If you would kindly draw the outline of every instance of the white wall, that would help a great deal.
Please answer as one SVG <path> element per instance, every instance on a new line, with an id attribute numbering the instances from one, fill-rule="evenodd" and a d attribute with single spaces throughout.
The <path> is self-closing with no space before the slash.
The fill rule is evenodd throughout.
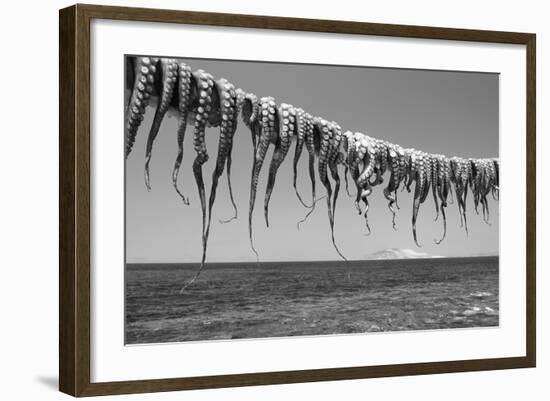
<path id="1" fill-rule="evenodd" d="M 0 342 L 1 393 L 3 399 L 60 399 L 66 397 L 57 392 L 57 124 L 58 9 L 71 3 L 62 1 L 34 2 L 17 1 L 4 8 L 0 18 L 2 57 L 0 64 L 0 87 L 2 112 L 0 169 L 1 173 L 0 220 L 2 278 L 0 282 L 1 311 Z M 548 308 L 550 299 L 543 285 L 549 275 L 544 271 L 549 255 L 543 255 L 547 234 L 544 225 L 549 219 L 544 207 L 550 193 L 542 186 L 549 161 L 539 151 L 538 248 L 538 368 L 505 371 L 288 385 L 133 396 L 124 397 L 130 399 L 247 400 L 276 400 L 300 397 L 331 400 L 337 398 L 360 399 L 364 398 L 442 400 L 484 399 L 514 400 L 529 394 L 532 400 L 543 400 L 549 388 L 542 379 L 550 374 L 550 351 L 543 338 L 548 331 Z M 533 32 L 537 33 L 538 137 L 539 150 L 547 148 L 550 140 L 542 134 L 548 130 L 549 121 L 545 111 L 549 109 L 548 86 L 550 26 L 547 22 L 548 13 L 542 1 L 462 1 L 458 4 L 434 1 L 397 1 L 372 3 L 343 0 L 332 3 L 278 0 L 269 2 L 239 0 L 227 1 L 192 0 L 186 2 L 165 0 L 153 2 L 138 1 L 114 3 L 118 5 L 138 6 L 317 18 Z"/>

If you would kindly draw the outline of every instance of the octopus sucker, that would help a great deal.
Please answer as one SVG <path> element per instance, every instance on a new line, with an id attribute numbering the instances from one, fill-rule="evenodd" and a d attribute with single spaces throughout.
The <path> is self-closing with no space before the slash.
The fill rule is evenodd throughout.
<path id="1" fill-rule="evenodd" d="M 260 106 L 258 118 L 260 119 L 260 134 L 255 144 L 255 148 L 254 163 L 252 171 L 250 190 L 249 213 L 249 237 L 251 248 L 258 258 L 259 256 L 254 246 L 252 225 L 253 215 L 259 177 L 260 172 L 269 146 L 271 142 L 276 140 L 279 121 L 278 113 L 276 107 L 275 100 L 271 97 L 264 97 L 260 99 Z M 253 137 L 256 135 L 253 132 Z"/>
<path id="2" fill-rule="evenodd" d="M 158 58 L 150 57 L 136 57 L 134 60 L 134 83 L 131 96 L 128 105 L 126 113 L 126 132 L 125 157 L 128 157 L 132 150 L 139 127 L 144 118 L 145 110 L 149 103 L 151 95 L 153 94 L 155 80 L 157 73 Z"/>
<path id="3" fill-rule="evenodd" d="M 278 131 L 279 134 L 275 141 L 275 148 L 269 170 L 268 182 L 267 184 L 264 202 L 264 215 L 266 224 L 269 228 L 269 204 L 275 184 L 277 171 L 286 157 L 289 150 L 291 141 L 296 133 L 296 111 L 293 106 L 282 102 L 278 109 L 279 122 Z"/>
<path id="4" fill-rule="evenodd" d="M 147 139 L 145 161 L 145 168 L 144 175 L 146 187 L 150 192 L 150 181 L 149 166 L 151 159 L 153 144 L 158 134 L 163 119 L 171 103 L 174 96 L 175 88 L 178 77 L 178 65 L 175 59 L 160 58 L 159 68 L 161 88 L 161 93 L 150 131 Z"/>
<path id="5" fill-rule="evenodd" d="M 191 88 L 194 83 L 194 79 L 191 73 L 191 68 L 183 62 L 178 62 L 178 79 L 177 83 L 178 97 L 178 112 L 179 110 L 177 133 L 177 144 L 178 150 L 172 173 L 172 181 L 174 188 L 185 204 L 188 205 L 189 201 L 178 187 L 177 182 L 181 164 L 183 160 L 184 146 L 184 139 L 187 126 L 188 114 L 191 98 Z"/>

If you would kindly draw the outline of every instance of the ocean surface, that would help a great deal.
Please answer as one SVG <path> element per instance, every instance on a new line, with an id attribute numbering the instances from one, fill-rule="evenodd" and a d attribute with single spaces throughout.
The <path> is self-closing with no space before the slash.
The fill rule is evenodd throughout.
<path id="1" fill-rule="evenodd" d="M 499 278 L 498 257 L 473 257 L 469 258 L 446 258 L 356 261 L 347 263 L 338 261 L 322 262 L 280 262 L 208 264 L 198 279 L 180 295 L 179 290 L 196 272 L 198 264 L 130 264 L 126 265 L 125 312 L 126 323 L 125 336 L 126 344 L 138 344 L 206 340 L 359 333 L 385 331 L 422 330 L 499 326 Z"/>

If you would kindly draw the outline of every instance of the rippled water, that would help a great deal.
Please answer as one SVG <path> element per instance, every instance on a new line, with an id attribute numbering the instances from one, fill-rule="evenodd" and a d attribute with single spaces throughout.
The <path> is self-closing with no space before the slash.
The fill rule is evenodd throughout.
<path id="1" fill-rule="evenodd" d="M 381 331 L 414 330 L 499 326 L 498 257 L 461 258 L 364 261 L 346 263 L 337 261 L 325 262 L 263 263 L 259 266 L 253 263 L 209 264 L 196 282 L 180 295 L 179 290 L 195 273 L 198 265 L 128 264 L 126 271 L 126 344 L 135 344 L 185 341 L 372 332 Z"/>

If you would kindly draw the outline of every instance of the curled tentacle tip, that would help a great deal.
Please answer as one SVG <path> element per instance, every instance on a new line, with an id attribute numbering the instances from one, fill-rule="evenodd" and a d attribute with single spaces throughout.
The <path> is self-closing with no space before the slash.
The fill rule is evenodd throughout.
<path id="1" fill-rule="evenodd" d="M 225 220 L 221 219 L 219 221 L 220 224 L 227 224 L 235 220 L 237 220 L 237 216 L 236 215 L 230 218 Z"/>
<path id="2" fill-rule="evenodd" d="M 189 198 L 186 198 L 176 185 L 175 190 L 176 188 L 176 192 L 181 199 L 184 204 L 188 206 L 190 203 Z"/>
<path id="3" fill-rule="evenodd" d="M 150 178 L 148 169 L 146 169 L 144 175 L 144 180 L 147 191 L 149 191 L 150 193 L 151 189 Z"/>
<path id="4" fill-rule="evenodd" d="M 367 231 L 364 235 L 363 233 L 363 236 L 370 236 L 372 232 L 372 231 L 369 224 L 367 222 L 366 227 Z"/>
<path id="5" fill-rule="evenodd" d="M 184 197 L 185 196 L 180 195 L 180 197 L 183 203 L 187 206 L 191 205 L 190 204 L 190 203 L 189 199 Z"/>

